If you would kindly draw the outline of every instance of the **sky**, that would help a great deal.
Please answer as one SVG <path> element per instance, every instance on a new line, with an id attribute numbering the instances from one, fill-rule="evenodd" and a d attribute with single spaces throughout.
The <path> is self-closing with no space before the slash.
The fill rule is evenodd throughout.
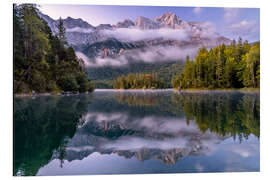
<path id="1" fill-rule="evenodd" d="M 181 19 L 185 21 L 204 21 L 211 22 L 218 33 L 232 39 L 238 39 L 240 35 L 245 40 L 252 42 L 260 40 L 260 8 L 218 8 L 210 7 L 212 8 L 204 7 L 177 7 L 155 6 L 110 6 L 78 5 L 48 5 L 42 4 L 39 8 L 43 13 L 48 15 L 54 19 L 71 17 L 74 18 L 80 18 L 86 21 L 90 24 L 96 26 L 100 24 L 115 24 L 120 21 L 127 19 L 135 20 L 138 16 L 143 16 L 151 19 L 167 12 L 175 13 Z"/>

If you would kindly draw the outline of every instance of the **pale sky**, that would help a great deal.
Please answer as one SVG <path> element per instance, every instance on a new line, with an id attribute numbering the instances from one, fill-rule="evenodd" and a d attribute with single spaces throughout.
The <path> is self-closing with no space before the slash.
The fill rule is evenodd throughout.
<path id="1" fill-rule="evenodd" d="M 197 7 L 178 7 L 144 6 L 105 6 L 83 5 L 40 5 L 39 9 L 45 14 L 49 15 L 52 19 L 57 19 L 60 17 L 65 18 L 69 16 L 73 18 L 80 18 L 86 21 L 92 25 L 96 26 L 100 24 L 115 24 L 120 21 L 127 19 L 135 20 L 139 16 L 144 16 L 149 18 L 153 18 L 161 15 L 167 12 L 172 12 L 179 16 L 182 19 L 186 21 L 208 21 L 213 23 L 218 33 L 232 39 L 238 39 L 239 36 L 250 41 L 251 42 L 260 40 L 260 9 L 256 8 L 209 8 L 205 7 L 201 8 Z"/>

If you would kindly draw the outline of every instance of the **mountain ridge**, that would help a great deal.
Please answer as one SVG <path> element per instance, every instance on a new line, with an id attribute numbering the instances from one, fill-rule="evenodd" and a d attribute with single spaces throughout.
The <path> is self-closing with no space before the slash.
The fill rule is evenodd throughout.
<path id="1" fill-rule="evenodd" d="M 166 28 L 173 29 L 180 29 L 190 31 L 192 32 L 192 36 L 199 37 L 201 38 L 203 31 L 207 31 L 207 27 L 203 27 L 205 22 L 188 22 L 183 20 L 174 13 L 164 13 L 163 15 L 156 17 L 152 19 L 146 17 L 140 16 L 134 21 L 129 19 L 125 19 L 115 24 L 101 24 L 97 26 L 94 26 L 80 18 L 77 19 L 70 17 L 63 19 L 63 23 L 67 30 L 67 39 L 68 43 L 75 45 L 81 44 L 90 44 L 94 43 L 98 41 L 102 41 L 106 39 L 101 31 L 106 30 L 115 30 L 121 28 L 137 28 L 141 30 L 146 30 Z M 51 29 L 54 34 L 57 33 L 57 24 L 59 21 L 59 19 L 55 20 L 46 15 L 39 11 L 39 16 L 47 22 Z M 80 36 L 83 36 L 84 41 L 79 40 L 80 38 L 76 41 L 73 36 L 76 34 L 80 33 Z M 220 38 L 222 38 L 224 43 L 230 43 L 231 40 L 221 35 L 217 34 Z M 92 38 L 89 37 L 92 36 Z"/>
<path id="2" fill-rule="evenodd" d="M 184 60 L 187 55 L 193 58 L 199 48 L 202 46 L 209 48 L 222 44 L 230 44 L 231 40 L 217 33 L 210 22 L 196 22 L 192 21 L 188 22 L 183 20 L 174 13 L 165 13 L 161 15 L 150 19 L 139 15 L 134 21 L 127 18 L 114 24 L 101 24 L 94 26 L 80 18 L 76 19 L 69 17 L 62 19 L 63 23 L 66 28 L 66 37 L 68 44 L 74 48 L 78 57 L 83 59 L 88 70 L 88 74 L 95 82 L 97 88 L 112 88 L 112 81 L 120 75 L 127 75 L 128 73 L 154 73 L 159 72 L 167 83 L 170 88 L 171 78 L 182 70 L 184 65 Z M 46 21 L 55 35 L 57 32 L 57 24 L 59 20 L 54 20 L 48 16 L 39 12 L 40 17 Z"/>

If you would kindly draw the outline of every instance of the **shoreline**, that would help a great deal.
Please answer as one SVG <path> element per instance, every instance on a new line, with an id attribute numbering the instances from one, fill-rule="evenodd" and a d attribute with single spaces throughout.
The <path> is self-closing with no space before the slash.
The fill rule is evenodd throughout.
<path id="1" fill-rule="evenodd" d="M 96 89 L 92 92 L 76 93 L 67 93 L 69 92 L 63 93 L 33 93 L 35 94 L 29 93 L 13 94 L 14 97 L 27 97 L 46 96 L 68 96 L 72 95 L 89 94 L 96 92 L 104 92 L 108 91 L 119 92 L 157 92 L 168 91 L 172 91 L 176 93 L 198 93 L 215 92 L 233 92 L 237 91 L 241 92 L 250 93 L 256 92 L 260 93 L 260 89 L 258 88 L 251 88 L 227 89 L 182 89 L 181 92 L 180 92 L 176 89 L 172 88 L 168 88 L 164 89 Z"/>
<path id="2" fill-rule="evenodd" d="M 73 95 L 88 94 L 92 94 L 88 92 L 80 93 L 66 93 L 68 92 L 64 93 L 50 93 L 46 92 L 48 93 L 33 93 L 35 94 L 29 93 L 13 94 L 13 97 L 31 97 L 46 96 L 69 96 Z"/>
<path id="3" fill-rule="evenodd" d="M 191 88 L 189 89 L 182 89 L 181 92 L 215 92 L 213 91 L 219 92 L 217 91 L 224 92 L 230 92 L 234 91 L 245 92 L 260 92 L 260 88 L 234 88 L 218 89 L 198 89 L 200 88 L 196 89 Z M 173 90 L 177 91 L 179 90 L 175 89 Z"/>
<path id="4" fill-rule="evenodd" d="M 172 88 L 168 88 L 164 89 L 95 89 L 95 91 L 102 92 L 102 91 L 107 92 L 105 91 L 122 92 L 139 92 L 137 91 L 144 92 L 162 91 L 171 91 L 181 93 L 182 92 L 188 93 L 195 92 L 230 92 L 234 91 L 245 92 L 260 92 L 260 89 L 258 88 L 236 88 L 218 89 L 194 89 L 183 89 L 179 92 L 178 89 Z"/>

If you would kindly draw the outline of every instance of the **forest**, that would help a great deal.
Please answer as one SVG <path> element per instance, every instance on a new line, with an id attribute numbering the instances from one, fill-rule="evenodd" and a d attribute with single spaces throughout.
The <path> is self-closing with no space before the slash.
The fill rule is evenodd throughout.
<path id="1" fill-rule="evenodd" d="M 251 44 L 246 41 L 243 43 L 241 38 L 239 38 L 238 42 L 234 41 L 229 45 L 225 45 L 223 44 L 216 47 L 208 50 L 204 47 L 200 48 L 197 55 L 193 61 L 187 55 L 186 59 L 186 63 L 181 75 L 177 75 L 172 79 L 171 83 L 174 88 L 178 88 L 180 87 L 184 89 L 189 88 L 205 88 L 209 89 L 244 88 L 260 88 L 260 43 L 258 42 Z"/>
<path id="2" fill-rule="evenodd" d="M 113 88 L 113 83 L 115 79 L 122 75 L 127 76 L 132 73 L 132 74 L 143 73 L 148 74 L 157 73 L 159 77 L 162 77 L 165 83 L 167 89 L 168 88 L 172 88 L 171 83 L 171 79 L 178 74 L 183 70 L 185 64 L 183 63 L 186 63 L 179 58 L 179 60 L 177 61 L 173 61 L 169 60 L 165 62 L 147 63 L 140 62 L 132 63 L 131 62 L 128 66 L 118 67 L 114 67 L 108 66 L 93 68 L 95 67 L 88 68 L 88 74 L 91 78 L 91 79 L 95 86 L 95 88 L 104 88 L 109 89 Z"/>
<path id="3" fill-rule="evenodd" d="M 31 93 L 35 92 L 40 93 L 49 92 L 56 93 L 69 91 L 72 92 L 90 92 L 94 90 L 94 85 L 89 76 L 94 80 L 97 88 L 133 89 L 145 89 L 176 88 L 180 87 L 184 89 L 190 88 L 203 89 L 249 88 L 260 88 L 260 42 L 250 44 L 247 41 L 243 42 L 241 38 L 236 42 L 235 40 L 229 45 L 222 44 L 210 49 L 204 47 L 200 48 L 195 58 L 191 59 L 187 55 L 185 64 L 181 63 L 154 64 L 148 65 L 143 64 L 135 65 L 130 68 L 118 70 L 112 68 L 106 67 L 102 69 L 86 69 L 83 60 L 77 57 L 73 48 L 67 44 L 65 33 L 65 28 L 61 19 L 59 21 L 57 34 L 52 34 L 51 30 L 45 21 L 39 17 L 37 7 L 31 4 L 24 4 L 20 5 L 14 5 L 13 12 L 13 46 L 14 74 L 14 93 Z"/>
<path id="4" fill-rule="evenodd" d="M 35 92 L 39 93 L 50 92 L 54 93 L 65 92 L 93 92 L 94 87 L 87 75 L 84 63 L 82 59 L 76 57 L 74 49 L 67 44 L 65 36 L 65 29 L 61 17 L 58 26 L 58 33 L 54 35 L 52 34 L 51 30 L 45 21 L 39 17 L 37 7 L 32 4 L 23 4 L 19 5 L 14 5 L 13 10 L 13 50 L 14 72 L 14 93 L 31 93 Z"/>
<path id="5" fill-rule="evenodd" d="M 130 74 L 126 76 L 123 76 L 123 75 L 119 77 L 114 81 L 113 88 L 116 89 L 161 89 L 166 87 L 164 81 L 164 80 L 157 76 L 158 75 L 153 73 L 151 74 L 138 73 L 136 74 Z"/>

